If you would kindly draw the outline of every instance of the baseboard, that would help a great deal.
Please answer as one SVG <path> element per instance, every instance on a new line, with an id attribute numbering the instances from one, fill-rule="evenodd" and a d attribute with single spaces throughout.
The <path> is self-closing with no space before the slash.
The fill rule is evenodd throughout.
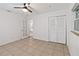
<path id="1" fill-rule="evenodd" d="M 18 40 L 22 40 L 20 39 L 15 39 L 17 40 L 13 39 L 15 40 L 9 40 L 5 42 L 0 43 L 0 46 L 13 42 Z"/>
<path id="2" fill-rule="evenodd" d="M 25 36 L 25 37 L 18 39 L 19 38 L 12 40 L 10 40 L 0 43 L 0 46 L 2 46 L 9 43 L 14 42 L 18 40 L 26 39 L 30 37 L 31 36 Z"/>
<path id="3" fill-rule="evenodd" d="M 22 38 L 20 39 L 26 39 L 30 37 L 28 34 L 27 36 L 25 36 Z"/>
<path id="4" fill-rule="evenodd" d="M 69 53 L 69 56 L 71 56 L 70 47 L 67 45 Z"/>
<path id="5" fill-rule="evenodd" d="M 33 37 L 34 39 L 43 40 L 44 41 L 48 41 L 48 39 L 41 38 L 34 36 Z"/>
<path id="6" fill-rule="evenodd" d="M 5 42 L 0 43 L 0 46 L 13 42 L 15 42 L 15 41 L 24 39 L 31 38 L 40 40 L 47 41 L 48 41 L 48 40 L 41 38 L 33 36 L 27 35 L 28 36 L 24 36 L 24 37 L 20 39 L 15 39 L 17 40 L 13 39 L 15 40 L 9 40 Z"/>

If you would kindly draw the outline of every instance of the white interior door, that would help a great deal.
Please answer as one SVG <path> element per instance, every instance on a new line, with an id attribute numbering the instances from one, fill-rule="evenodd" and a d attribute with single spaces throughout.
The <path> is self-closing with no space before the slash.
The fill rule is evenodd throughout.
<path id="1" fill-rule="evenodd" d="M 60 43 L 64 43 L 65 45 L 66 41 L 66 18 L 65 20 L 66 16 L 62 15 L 63 16 L 58 16 L 50 17 L 49 20 L 49 41 L 57 42 Z"/>
<path id="2" fill-rule="evenodd" d="M 50 17 L 48 23 L 48 34 L 49 32 L 48 37 L 49 41 L 56 42 L 56 22 L 55 17 Z"/>
<path id="3" fill-rule="evenodd" d="M 58 18 L 56 19 L 57 23 L 56 26 L 57 24 L 56 28 L 57 26 L 56 31 L 57 29 L 57 42 L 62 43 L 66 43 L 66 23 L 65 19 L 66 21 L 65 16 L 59 16 L 55 18 Z"/>

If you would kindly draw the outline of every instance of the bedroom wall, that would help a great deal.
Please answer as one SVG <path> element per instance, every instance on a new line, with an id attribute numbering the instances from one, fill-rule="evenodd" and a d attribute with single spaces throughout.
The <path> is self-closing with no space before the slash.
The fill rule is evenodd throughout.
<path id="1" fill-rule="evenodd" d="M 20 40 L 23 36 L 23 20 L 26 20 L 26 17 L 24 15 L 20 14 L 12 13 L 13 12 L 8 12 L 4 10 L 0 10 L 0 45 L 1 45 L 11 42 L 18 40 Z"/>

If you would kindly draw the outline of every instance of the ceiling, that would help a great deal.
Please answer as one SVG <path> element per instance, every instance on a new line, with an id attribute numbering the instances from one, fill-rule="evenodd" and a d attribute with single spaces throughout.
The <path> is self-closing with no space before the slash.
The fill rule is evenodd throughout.
<path id="1" fill-rule="evenodd" d="M 43 13 L 51 11 L 54 11 L 52 12 L 65 9 L 68 9 L 71 4 L 72 3 L 31 3 L 30 7 L 31 5 L 32 8 L 30 9 L 34 11 L 33 12 L 39 13 Z M 16 13 L 25 13 L 20 9 L 16 9 L 12 7 L 23 6 L 23 3 L 0 3 L 0 9 L 10 11 Z M 24 14 L 29 14 L 27 13 L 26 13 Z"/>

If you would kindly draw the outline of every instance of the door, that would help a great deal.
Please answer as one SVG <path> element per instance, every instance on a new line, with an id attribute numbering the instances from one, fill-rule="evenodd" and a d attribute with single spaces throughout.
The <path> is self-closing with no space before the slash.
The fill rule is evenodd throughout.
<path id="1" fill-rule="evenodd" d="M 58 15 L 60 16 L 55 16 L 49 17 L 48 23 L 49 27 L 48 25 L 48 31 L 49 35 L 48 38 L 49 36 L 49 41 L 61 43 L 64 43 L 65 45 L 66 41 L 66 16 L 64 15 Z"/>
<path id="2" fill-rule="evenodd" d="M 48 37 L 49 41 L 56 42 L 56 22 L 55 17 L 50 17 L 48 21 Z"/>

